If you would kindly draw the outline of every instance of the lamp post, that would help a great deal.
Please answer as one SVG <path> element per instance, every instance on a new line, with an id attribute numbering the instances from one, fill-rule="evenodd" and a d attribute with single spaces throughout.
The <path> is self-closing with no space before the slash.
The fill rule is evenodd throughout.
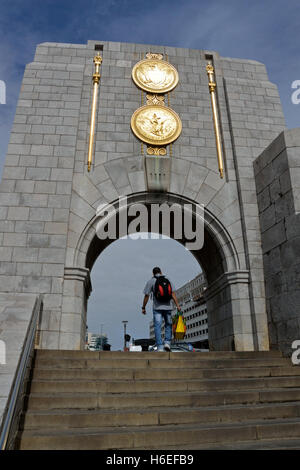
<path id="1" fill-rule="evenodd" d="M 126 349 L 126 338 L 125 340 L 126 334 L 126 326 L 128 322 L 129 321 L 122 321 L 122 322 L 124 326 L 124 353 Z"/>

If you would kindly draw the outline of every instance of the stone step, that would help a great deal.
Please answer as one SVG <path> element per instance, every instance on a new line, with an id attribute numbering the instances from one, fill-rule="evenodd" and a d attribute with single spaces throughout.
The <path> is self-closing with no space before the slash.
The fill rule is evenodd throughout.
<path id="1" fill-rule="evenodd" d="M 86 410 L 34 411 L 30 411 L 26 413 L 24 425 L 25 430 L 42 428 L 43 429 L 55 429 L 57 430 L 75 428 L 84 428 L 120 426 L 162 426 L 174 424 L 189 424 L 193 423 L 198 424 L 226 422 L 243 422 L 256 420 L 300 417 L 300 402 L 293 402 L 284 404 L 244 405 L 223 405 L 216 407 L 173 408 L 167 407 L 162 408 L 142 409 L 138 411 L 136 409 L 118 410 Z"/>
<path id="2" fill-rule="evenodd" d="M 178 445 L 172 446 L 168 446 L 166 445 L 162 447 L 158 446 L 155 450 L 200 450 L 300 450 L 300 439 L 296 439 L 280 437 L 279 439 L 263 439 L 257 440 L 227 443 L 222 443 L 196 444 L 198 443 L 190 444 L 181 444 L 180 447 Z M 135 450 L 142 450 L 145 448 L 135 448 Z"/>
<path id="3" fill-rule="evenodd" d="M 300 367 L 294 366 L 277 366 L 268 367 L 265 366 L 261 367 L 250 367 L 215 369 L 202 369 L 196 368 L 192 369 L 188 368 L 182 369 L 179 374 L 178 369 L 95 369 L 91 370 L 87 369 L 55 369 L 36 367 L 33 371 L 33 380 L 52 380 L 71 379 L 75 380 L 79 379 L 92 380 L 120 379 L 129 380 L 142 380 L 151 379 L 155 380 L 164 379 L 176 379 L 217 378 L 228 378 L 267 377 L 296 376 L 300 375 Z"/>
<path id="4" fill-rule="evenodd" d="M 300 400 L 300 388 L 295 388 L 291 389 L 262 389 L 242 391 L 241 390 L 205 392 L 192 392 L 146 393 L 133 394 L 128 393 L 118 394 L 84 393 L 63 393 L 47 394 L 29 393 L 27 409 L 30 411 L 35 410 L 92 409 L 113 409 L 117 410 L 129 408 L 141 409 L 157 407 L 188 407 L 215 406 L 227 404 L 247 404 L 270 403 L 281 403 L 292 402 Z"/>
<path id="5" fill-rule="evenodd" d="M 277 441 L 276 447 L 282 438 L 288 438 L 289 443 L 300 437 L 300 368 L 292 365 L 289 358 L 284 358 L 278 351 L 268 352 L 158 353 L 144 352 L 140 353 L 38 350 L 35 358 L 30 393 L 26 398 L 27 409 L 24 415 L 23 428 L 19 433 L 21 449 L 178 449 L 190 446 L 204 448 L 241 445 L 245 442 L 245 448 L 266 441 Z"/>
<path id="6" fill-rule="evenodd" d="M 176 352 L 171 353 L 165 352 L 134 352 L 112 351 L 92 351 L 70 350 L 43 350 L 36 350 L 36 357 L 41 358 L 52 358 L 95 359 L 151 359 L 155 358 L 176 360 L 181 359 L 186 357 L 195 359 L 206 359 L 239 358 L 244 359 L 248 358 L 253 359 L 259 359 L 275 357 L 276 358 L 282 357 L 282 352 L 278 351 L 220 351 L 198 352 Z"/>
<path id="7" fill-rule="evenodd" d="M 170 392 L 175 391 L 179 392 L 206 391 L 231 390 L 246 390 L 262 388 L 283 388 L 300 387 L 300 376 L 289 376 L 285 377 L 267 377 L 220 379 L 195 379 L 183 380 L 179 379 L 169 380 L 98 380 L 91 381 L 81 380 L 33 380 L 31 384 L 31 393 L 65 393 L 78 392 L 82 393 L 97 392 L 112 394 L 132 393 L 159 392 Z"/>
<path id="8" fill-rule="evenodd" d="M 120 428 L 111 427 L 99 428 L 75 428 L 61 431 L 40 429 L 23 432 L 20 438 L 19 450 L 57 450 L 61 449 L 68 450 L 134 449 L 136 448 L 155 449 L 169 445 L 175 446 L 179 449 L 181 445 L 216 443 L 232 443 L 244 441 L 254 441 L 262 439 L 296 438 L 300 438 L 300 418 L 295 419 L 274 419 L 271 423 L 266 421 L 256 421 L 249 423 L 238 424 L 232 423 L 225 423 L 198 425 L 187 425 L 164 426 L 163 430 L 161 426 L 133 427 L 129 428 L 125 426 Z"/>
<path id="9" fill-rule="evenodd" d="M 159 368 L 166 369 L 172 369 L 199 368 L 203 369 L 214 368 L 223 368 L 260 367 L 265 367 L 291 366 L 291 359 L 279 357 L 277 358 L 249 359 L 179 359 L 175 360 L 163 359 L 104 359 L 79 359 L 41 358 L 37 357 L 35 364 L 35 368 L 70 369 L 144 369 L 148 368 L 155 369 Z M 154 353 L 156 358 L 161 353 Z"/>

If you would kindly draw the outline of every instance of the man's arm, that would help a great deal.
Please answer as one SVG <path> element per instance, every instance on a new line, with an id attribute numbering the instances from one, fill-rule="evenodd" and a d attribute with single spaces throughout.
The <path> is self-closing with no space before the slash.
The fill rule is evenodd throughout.
<path id="1" fill-rule="evenodd" d="M 178 310 L 180 310 L 180 306 L 177 299 L 175 292 L 173 291 L 172 293 L 172 297 Z"/>
<path id="2" fill-rule="evenodd" d="M 146 308 L 145 308 L 149 299 L 149 295 L 145 295 L 144 297 L 142 309 L 142 313 L 145 314 L 146 314 Z"/>

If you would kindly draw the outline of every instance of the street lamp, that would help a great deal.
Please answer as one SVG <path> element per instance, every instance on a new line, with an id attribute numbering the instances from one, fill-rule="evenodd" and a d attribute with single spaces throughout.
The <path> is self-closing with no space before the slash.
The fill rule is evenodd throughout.
<path id="1" fill-rule="evenodd" d="M 122 322 L 124 326 L 124 352 L 126 349 L 126 326 L 128 322 L 129 321 L 122 321 Z"/>

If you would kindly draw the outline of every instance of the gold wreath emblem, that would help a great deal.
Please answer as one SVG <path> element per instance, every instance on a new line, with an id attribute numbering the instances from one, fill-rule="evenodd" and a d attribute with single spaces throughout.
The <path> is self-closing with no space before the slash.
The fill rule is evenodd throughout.
<path id="1" fill-rule="evenodd" d="M 131 119 L 131 127 L 135 135 L 143 142 L 153 145 L 166 145 L 172 142 L 178 138 L 182 129 L 182 124 L 180 119 L 176 112 L 166 106 L 156 105 L 146 105 L 141 107 L 135 111 Z"/>
<path id="2" fill-rule="evenodd" d="M 179 78 L 178 73 L 174 66 L 165 61 L 156 59 L 144 59 L 133 66 L 132 74 L 132 78 L 136 85 L 146 91 L 152 93 L 165 93 L 172 90 L 178 84 Z"/>

